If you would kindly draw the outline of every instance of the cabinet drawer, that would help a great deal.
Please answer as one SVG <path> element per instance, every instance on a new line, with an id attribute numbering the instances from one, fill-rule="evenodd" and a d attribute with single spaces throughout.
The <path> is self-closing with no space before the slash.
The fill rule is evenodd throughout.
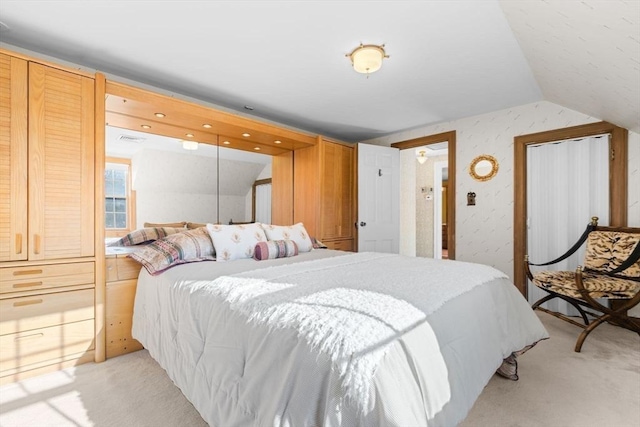
<path id="1" fill-rule="evenodd" d="M 353 239 L 347 239 L 347 240 L 325 241 L 322 242 L 330 249 L 345 251 L 353 251 Z"/>
<path id="2" fill-rule="evenodd" d="M 70 355 L 88 351 L 94 349 L 94 320 L 85 320 L 56 326 L 0 336 L 0 375 L 5 371 Z"/>
<path id="3" fill-rule="evenodd" d="M 7 299 L 0 300 L 0 335 L 4 335 L 26 331 L 94 318 L 94 289 L 81 290 Z"/>
<path id="4" fill-rule="evenodd" d="M 94 275 L 94 262 L 82 262 L 80 263 L 54 264 L 49 265 L 27 266 L 0 268 L 0 293 L 6 293 L 28 291 L 75 285 L 90 284 L 95 282 Z"/>

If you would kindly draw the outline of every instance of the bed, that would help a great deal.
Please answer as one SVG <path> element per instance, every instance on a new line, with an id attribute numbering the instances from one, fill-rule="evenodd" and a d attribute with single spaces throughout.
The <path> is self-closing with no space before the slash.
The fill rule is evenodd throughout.
<path id="1" fill-rule="evenodd" d="M 389 254 L 351 253 L 322 249 L 299 254 L 295 257 L 261 261 L 242 259 L 231 262 L 202 262 L 179 265 L 153 277 L 143 269 L 138 280 L 133 322 L 133 337 L 139 340 L 209 424 L 216 427 L 249 426 L 454 426 L 463 420 L 492 375 L 508 361 L 512 367 L 516 356 L 549 335 L 519 292 L 502 273 L 490 267 L 456 261 L 415 258 Z"/>

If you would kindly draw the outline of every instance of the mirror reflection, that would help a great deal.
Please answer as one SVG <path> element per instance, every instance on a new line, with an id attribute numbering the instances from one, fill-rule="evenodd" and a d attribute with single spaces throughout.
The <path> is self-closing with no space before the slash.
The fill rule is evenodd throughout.
<path id="1" fill-rule="evenodd" d="M 106 133 L 105 205 L 107 236 L 114 237 L 144 226 L 144 222 L 157 223 L 167 223 L 184 221 L 202 223 L 216 223 L 219 203 L 220 223 L 261 221 L 269 222 L 271 209 L 270 190 L 271 156 L 223 147 L 200 143 L 195 150 L 193 145 L 185 147 L 180 140 L 173 138 L 108 126 Z M 258 198 L 253 194 L 258 191 Z"/>

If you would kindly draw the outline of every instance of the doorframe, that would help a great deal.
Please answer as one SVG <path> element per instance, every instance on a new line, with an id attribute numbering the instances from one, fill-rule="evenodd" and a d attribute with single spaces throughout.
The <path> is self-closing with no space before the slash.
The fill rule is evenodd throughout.
<path id="1" fill-rule="evenodd" d="M 434 259 L 442 259 L 442 195 L 443 169 L 448 167 L 448 162 L 443 161 L 434 162 L 434 181 L 433 185 L 434 209 L 434 225 L 433 229 L 434 235 Z M 437 217 L 440 221 L 435 221 Z"/>
<path id="2" fill-rule="evenodd" d="M 527 279 L 525 274 L 524 261 L 527 250 L 527 229 L 526 225 L 527 211 L 527 146 L 535 144 L 551 143 L 569 139 L 574 139 L 605 134 L 611 134 L 609 164 L 609 208 L 610 226 L 627 226 L 628 201 L 627 197 L 628 163 L 628 130 L 604 121 L 595 123 L 518 136 L 514 137 L 514 266 L 514 283 L 521 293 L 527 298 Z M 586 217 L 585 224 L 589 221 Z"/>
<path id="3" fill-rule="evenodd" d="M 401 150 L 410 149 L 422 146 L 435 144 L 444 142 L 448 142 L 448 171 L 449 169 L 447 204 L 447 235 L 448 253 L 449 259 L 455 259 L 456 254 L 455 247 L 455 221 L 456 189 L 455 183 L 456 179 L 456 130 L 426 136 L 404 141 L 394 143 L 390 146 Z"/>

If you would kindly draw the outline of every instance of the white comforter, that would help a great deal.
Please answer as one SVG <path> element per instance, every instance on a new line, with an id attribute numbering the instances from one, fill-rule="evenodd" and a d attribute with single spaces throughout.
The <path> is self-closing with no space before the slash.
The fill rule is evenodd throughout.
<path id="1" fill-rule="evenodd" d="M 293 258 L 261 262 L 246 260 L 222 263 L 208 262 L 179 266 L 153 278 L 143 270 L 139 279 L 134 312 L 134 337 L 140 340 L 211 426 L 354 426 L 381 425 L 404 426 L 448 426 L 460 423 L 502 360 L 514 352 L 547 337 L 546 331 L 513 285 L 498 271 L 485 266 L 382 254 L 349 254 L 332 251 L 316 251 Z M 292 263 L 286 267 L 263 268 Z"/>

